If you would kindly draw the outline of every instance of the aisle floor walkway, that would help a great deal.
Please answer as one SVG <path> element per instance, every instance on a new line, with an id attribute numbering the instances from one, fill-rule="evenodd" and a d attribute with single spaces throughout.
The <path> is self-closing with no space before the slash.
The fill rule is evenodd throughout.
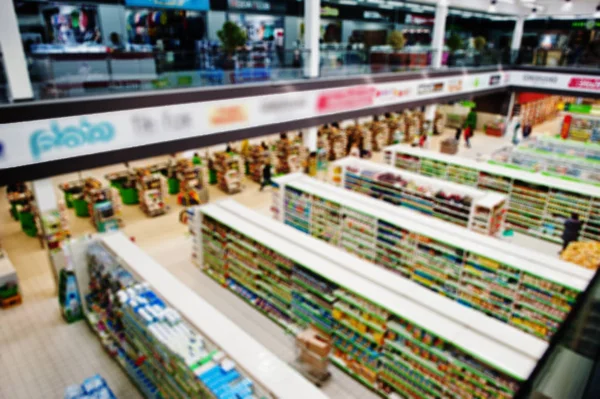
<path id="1" fill-rule="evenodd" d="M 6 197 L 3 192 L 0 196 L 0 242 L 14 264 L 20 280 L 24 301 L 22 305 L 0 312 L 0 399 L 18 399 L 61 398 L 66 386 L 79 383 L 89 376 L 98 373 L 105 377 L 119 399 L 138 399 L 140 395 L 121 369 L 103 350 L 98 340 L 84 322 L 66 324 L 60 316 L 54 283 L 46 253 L 36 239 L 25 236 L 18 223 L 9 217 Z M 191 242 L 186 227 L 178 222 L 179 208 L 173 196 L 170 200 L 172 208 L 169 214 L 152 219 L 146 217 L 138 206 L 124 206 L 125 234 L 135 237 L 136 242 L 160 263 L 206 300 L 244 329 L 259 342 L 286 361 L 293 359 L 293 339 L 272 322 L 230 292 L 217 285 L 191 263 Z M 373 398 L 377 396 L 332 365 L 333 379 L 323 390 L 333 398 Z M 246 181 L 244 192 L 231 197 L 243 204 L 268 215 L 271 200 L 271 189 L 259 192 L 257 183 Z M 462 142 L 459 155 L 473 158 L 491 153 L 503 145 L 504 141 L 478 133 L 472 140 L 473 149 L 465 149 Z M 513 240 L 516 244 L 553 254 L 558 251 L 558 246 L 517 234 Z M 88 218 L 78 218 L 68 212 L 73 236 L 95 232 Z M 93 176 L 101 180 L 106 173 L 123 170 L 122 164 L 84 172 L 82 176 Z M 431 150 L 438 150 L 441 139 L 453 135 L 450 130 L 441 137 L 432 137 L 430 146 Z M 79 175 L 74 173 L 53 178 L 54 184 L 77 179 Z M 210 190 L 211 201 L 229 197 L 211 185 Z M 131 167 L 146 165 L 155 160 L 131 161 Z M 373 160 L 381 163 L 382 155 L 376 154 Z"/>

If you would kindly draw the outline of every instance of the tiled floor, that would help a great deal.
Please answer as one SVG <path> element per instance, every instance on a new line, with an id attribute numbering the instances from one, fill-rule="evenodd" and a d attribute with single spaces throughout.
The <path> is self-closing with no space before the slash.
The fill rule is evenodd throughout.
<path id="1" fill-rule="evenodd" d="M 98 340 L 84 322 L 67 325 L 60 316 L 54 283 L 45 251 L 41 249 L 38 240 L 23 235 L 18 224 L 9 217 L 6 197 L 2 194 L 0 198 L 0 241 L 17 269 L 24 298 L 24 304 L 8 310 L 0 310 L 0 399 L 16 399 L 61 398 L 66 386 L 78 383 L 97 372 L 103 376 L 120 399 L 135 399 L 141 396 L 121 369 L 103 350 Z M 194 267 L 190 259 L 191 249 L 185 226 L 178 222 L 179 207 L 171 197 L 172 210 L 167 214 L 153 219 L 147 218 L 137 206 L 124 206 L 125 233 L 134 237 L 139 245 L 158 261 L 210 303 L 242 327 L 275 354 L 286 360 L 292 360 L 293 341 L 280 328 L 228 291 L 219 286 Z M 373 398 L 377 396 L 333 366 L 333 380 L 322 389 L 333 398 Z M 245 205 L 267 214 L 271 200 L 271 191 L 258 192 L 258 184 L 247 181 L 244 191 L 232 197 Z M 459 156 L 474 157 L 489 154 L 503 145 L 506 141 L 478 134 L 472 140 L 473 149 L 466 149 L 462 142 Z M 516 244 L 556 253 L 558 246 L 523 236 L 517 236 L 512 240 Z M 73 235 L 95 232 L 88 218 L 76 218 L 71 211 L 70 220 Z M 123 169 L 121 164 L 84 172 L 84 176 L 92 175 L 101 179 L 106 173 Z M 76 179 L 77 173 L 54 177 L 54 184 Z M 212 186 L 210 190 L 211 201 L 227 196 Z M 433 137 L 429 148 L 437 151 L 441 137 Z M 150 163 L 145 160 L 131 162 L 133 167 Z M 555 127 L 549 124 L 535 130 L 544 131 Z M 382 155 L 377 153 L 373 160 L 381 162 Z M 449 131 L 444 137 L 454 134 Z"/>

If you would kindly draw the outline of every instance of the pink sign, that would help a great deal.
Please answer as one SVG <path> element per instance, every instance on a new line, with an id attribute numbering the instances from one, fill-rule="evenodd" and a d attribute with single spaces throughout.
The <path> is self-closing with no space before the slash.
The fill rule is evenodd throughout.
<path id="1" fill-rule="evenodd" d="M 600 79 L 592 78 L 571 78 L 571 79 L 568 85 L 571 88 L 581 89 L 588 90 L 600 90 Z"/>
<path id="2" fill-rule="evenodd" d="M 317 110 L 322 113 L 335 112 L 359 108 L 373 105 L 377 92 L 375 88 L 370 86 L 359 86 L 357 87 L 353 87 L 327 91 L 319 94 L 317 102 Z"/>

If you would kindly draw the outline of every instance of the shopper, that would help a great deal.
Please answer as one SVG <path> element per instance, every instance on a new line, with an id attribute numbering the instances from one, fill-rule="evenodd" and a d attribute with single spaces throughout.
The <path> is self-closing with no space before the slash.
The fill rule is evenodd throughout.
<path id="1" fill-rule="evenodd" d="M 456 128 L 455 139 L 458 143 L 459 142 L 462 134 L 462 130 L 459 126 L 458 128 Z"/>
<path id="2" fill-rule="evenodd" d="M 228 142 L 225 150 L 226 153 L 230 153 L 232 152 L 232 148 L 231 143 Z"/>
<path id="3" fill-rule="evenodd" d="M 419 139 L 418 146 L 423 149 L 427 149 L 428 147 L 427 134 L 424 132 L 420 135 Z"/>
<path id="4" fill-rule="evenodd" d="M 272 184 L 271 175 L 271 164 L 268 162 L 266 162 L 263 167 L 262 173 L 262 177 L 261 186 L 259 191 L 262 191 L 265 186 L 270 185 Z"/>
<path id="5" fill-rule="evenodd" d="M 192 160 L 193 165 L 201 165 L 202 163 L 201 159 L 198 153 L 196 151 L 193 155 Z"/>
<path id="6" fill-rule="evenodd" d="M 465 129 L 464 131 L 464 135 L 465 143 L 467 148 L 471 148 L 470 142 L 470 138 L 472 135 L 472 130 L 471 126 L 468 125 Z"/>
<path id="7" fill-rule="evenodd" d="M 523 139 L 527 139 L 530 135 L 532 131 L 532 128 L 530 124 L 526 124 L 524 128 L 522 130 Z"/>
<path id="8" fill-rule="evenodd" d="M 564 228 L 562 236 L 563 242 L 563 247 L 561 252 L 565 250 L 571 242 L 578 241 L 580 232 L 582 226 L 582 222 L 579 218 L 579 215 L 576 213 L 572 213 L 570 218 L 564 222 Z"/>

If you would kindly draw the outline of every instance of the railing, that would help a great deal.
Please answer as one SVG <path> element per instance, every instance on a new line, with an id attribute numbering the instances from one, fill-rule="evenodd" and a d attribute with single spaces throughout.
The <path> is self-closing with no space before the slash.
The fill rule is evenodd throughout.
<path id="1" fill-rule="evenodd" d="M 305 78 L 305 66 L 310 52 L 306 50 L 273 51 L 258 48 L 229 55 L 218 50 L 207 49 L 190 52 L 182 51 L 140 52 L 33 54 L 28 55 L 29 72 L 36 99 L 48 99 L 153 90 L 296 80 Z M 412 71 L 430 69 L 438 50 L 411 48 L 398 51 L 386 51 L 362 49 L 320 49 L 319 77 L 329 77 Z M 441 52 L 442 68 L 476 67 L 502 64 L 517 66 L 600 68 L 600 51 L 597 62 L 591 52 L 531 50 L 524 49 L 519 51 L 499 50 L 477 50 L 469 49 L 452 52 L 446 51 Z M 0 102 L 6 102 L 6 83 L 0 74 Z"/>

